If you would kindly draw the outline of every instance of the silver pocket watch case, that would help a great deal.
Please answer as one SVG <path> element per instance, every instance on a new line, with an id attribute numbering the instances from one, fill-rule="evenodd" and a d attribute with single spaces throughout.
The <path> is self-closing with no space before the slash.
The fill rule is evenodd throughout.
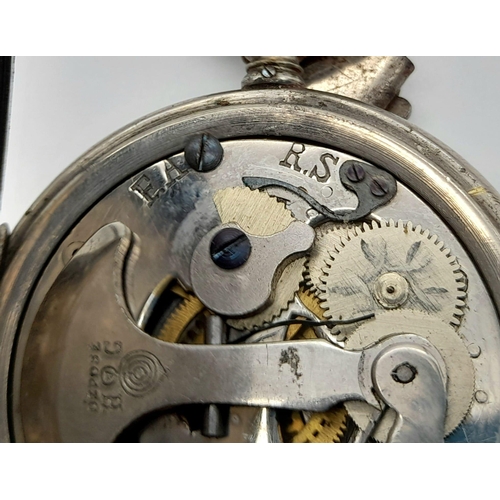
<path id="1" fill-rule="evenodd" d="M 500 423 L 500 206 L 499 195 L 471 166 L 447 147 L 406 121 L 410 106 L 397 93 L 413 67 L 406 57 L 315 58 L 247 56 L 247 71 L 242 90 L 200 98 L 149 115 L 104 140 L 75 162 L 45 191 L 9 237 L 3 231 L 0 303 L 0 440 L 34 442 L 221 442 L 473 442 L 496 441 Z M 355 84 L 344 85 L 345 74 L 362 76 Z"/>

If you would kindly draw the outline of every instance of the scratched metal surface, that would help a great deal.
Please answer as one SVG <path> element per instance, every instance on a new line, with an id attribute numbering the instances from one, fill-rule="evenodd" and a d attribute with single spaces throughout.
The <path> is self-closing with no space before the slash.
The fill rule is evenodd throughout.
<path id="1" fill-rule="evenodd" d="M 216 171 L 201 176 L 185 166 L 180 154 L 160 162 L 135 175 L 111 192 L 89 212 L 64 240 L 49 264 L 32 298 L 24 320 L 17 351 L 18 359 L 22 359 L 24 350 L 29 341 L 32 322 L 43 298 L 69 258 L 66 249 L 74 247 L 74 242 L 86 242 L 99 227 L 120 220 L 140 238 L 140 252 L 127 287 L 128 301 L 136 318 L 152 292 L 166 275 L 174 275 L 189 284 L 190 256 L 198 240 L 219 221 L 213 201 L 214 192 L 225 187 L 241 185 L 241 177 L 245 175 L 275 176 L 292 183 L 302 183 L 323 202 L 337 208 L 354 208 L 356 204 L 355 196 L 343 188 L 338 179 L 338 171 L 343 162 L 355 157 L 344 153 L 313 145 L 305 146 L 300 157 L 300 171 L 280 165 L 294 144 L 288 141 L 264 140 L 245 140 L 224 142 L 224 161 Z M 390 204 L 377 210 L 373 218 L 410 220 L 436 234 L 459 260 L 469 279 L 469 295 L 466 314 L 460 332 L 467 344 L 481 345 L 482 355 L 473 361 L 476 371 L 476 388 L 487 390 L 489 396 L 488 405 L 475 402 L 465 423 L 450 437 L 448 441 L 494 441 L 500 424 L 500 374 L 494 367 L 500 365 L 500 328 L 492 301 L 470 257 L 448 226 L 438 215 L 407 188 L 399 183 L 397 195 Z M 318 182 L 317 178 L 306 175 L 325 152 L 337 160 L 326 165 L 328 177 L 327 182 Z M 14 395 L 21 394 L 21 365 L 17 363 L 14 382 Z M 18 420 L 18 436 L 22 436 L 22 431 Z M 16 397 L 15 408 L 20 403 Z M 322 178 L 326 178 L 326 173 L 322 171 Z"/>

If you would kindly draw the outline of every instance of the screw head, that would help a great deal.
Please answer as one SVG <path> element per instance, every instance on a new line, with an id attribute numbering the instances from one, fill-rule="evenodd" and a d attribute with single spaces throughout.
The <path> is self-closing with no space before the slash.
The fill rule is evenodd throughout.
<path id="1" fill-rule="evenodd" d="M 399 383 L 406 384 L 412 382 L 415 378 L 417 374 L 417 369 L 410 364 L 405 362 L 396 367 L 392 372 L 391 375 L 394 380 Z"/>
<path id="2" fill-rule="evenodd" d="M 387 183 L 384 178 L 378 177 L 374 177 L 376 178 L 373 178 L 370 184 L 370 190 L 373 195 L 377 197 L 382 197 L 388 194 L 389 190 L 389 188 Z"/>
<path id="3" fill-rule="evenodd" d="M 213 262 L 220 268 L 228 270 L 239 268 L 246 263 L 250 255 L 252 247 L 247 235 L 242 231 L 236 228 L 224 228 L 213 237 L 210 247 L 210 252 Z"/>
<path id="4" fill-rule="evenodd" d="M 266 78 L 270 78 L 276 75 L 277 71 L 275 67 L 273 66 L 264 66 L 261 70 L 261 75 Z"/>
<path id="5" fill-rule="evenodd" d="M 347 168 L 346 172 L 346 176 L 348 180 L 354 183 L 357 183 L 362 181 L 365 177 L 365 170 L 361 164 L 356 162 L 354 162 Z"/>
<path id="6" fill-rule="evenodd" d="M 185 148 L 184 154 L 186 162 L 195 170 L 201 172 L 208 172 L 213 170 L 219 166 L 222 160 L 224 151 L 221 144 L 215 137 L 208 133 L 203 133 L 192 137 Z"/>

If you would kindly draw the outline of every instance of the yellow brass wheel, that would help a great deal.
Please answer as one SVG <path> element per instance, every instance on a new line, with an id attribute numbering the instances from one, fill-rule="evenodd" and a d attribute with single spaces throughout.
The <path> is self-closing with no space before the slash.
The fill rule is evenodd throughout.
<path id="1" fill-rule="evenodd" d="M 306 422 L 301 412 L 292 412 L 290 416 L 290 421 L 284 430 L 283 434 L 286 442 L 299 443 L 340 443 L 347 429 L 347 412 L 343 406 L 324 412 L 312 413 L 309 419 Z"/>

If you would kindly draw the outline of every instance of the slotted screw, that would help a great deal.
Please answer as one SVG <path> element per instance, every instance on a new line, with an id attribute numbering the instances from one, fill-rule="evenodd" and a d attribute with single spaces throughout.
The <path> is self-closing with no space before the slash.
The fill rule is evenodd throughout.
<path id="1" fill-rule="evenodd" d="M 377 177 L 373 179 L 372 180 L 370 186 L 370 190 L 373 195 L 377 197 L 382 197 L 388 194 L 389 190 L 388 184 L 387 183 L 383 178 Z"/>
<path id="2" fill-rule="evenodd" d="M 185 148 L 184 154 L 186 162 L 195 170 L 199 172 L 208 172 L 213 170 L 219 166 L 222 160 L 224 152 L 222 146 L 217 138 L 208 133 L 203 133 L 192 137 Z"/>
<path id="3" fill-rule="evenodd" d="M 216 234 L 212 240 L 210 247 L 210 252 L 213 262 L 220 268 L 228 270 L 235 269 L 240 267 L 247 262 L 251 252 L 251 243 L 246 234 L 240 230 L 235 228 L 224 228 Z"/>
<path id="4" fill-rule="evenodd" d="M 348 180 L 354 183 L 357 183 L 362 181 L 365 177 L 365 170 L 361 164 L 354 162 L 347 168 L 346 172 L 346 176 Z"/>

